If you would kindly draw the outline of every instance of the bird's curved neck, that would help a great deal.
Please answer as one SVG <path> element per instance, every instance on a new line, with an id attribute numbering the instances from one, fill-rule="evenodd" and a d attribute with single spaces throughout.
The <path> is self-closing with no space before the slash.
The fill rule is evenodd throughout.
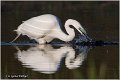
<path id="1" fill-rule="evenodd" d="M 62 32 L 64 31 L 60 31 L 60 34 L 59 32 L 57 37 L 63 41 L 67 41 L 66 42 L 73 40 L 74 36 L 75 38 L 75 33 L 74 29 L 69 27 L 70 25 L 74 25 L 70 23 L 72 22 L 69 20 L 67 20 L 64 27 L 65 27 L 66 31 L 68 34 L 68 35 L 64 33 Z"/>
<path id="2" fill-rule="evenodd" d="M 75 36 L 75 32 L 73 28 L 69 28 L 71 27 L 69 26 L 73 24 L 66 22 L 65 25 L 66 32 L 68 33 L 67 38 L 68 41 L 74 40 L 73 39 Z"/>

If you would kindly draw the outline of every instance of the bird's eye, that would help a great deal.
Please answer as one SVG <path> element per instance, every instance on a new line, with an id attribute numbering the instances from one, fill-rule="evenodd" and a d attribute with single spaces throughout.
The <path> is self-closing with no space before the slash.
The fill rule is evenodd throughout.
<path id="1" fill-rule="evenodd" d="M 74 28 L 74 26 L 73 25 L 69 25 L 70 28 Z"/>

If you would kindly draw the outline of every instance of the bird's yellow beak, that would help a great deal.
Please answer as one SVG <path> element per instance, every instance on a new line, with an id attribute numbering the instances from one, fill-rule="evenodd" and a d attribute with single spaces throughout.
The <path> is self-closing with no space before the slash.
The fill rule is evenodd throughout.
<path id="1" fill-rule="evenodd" d="M 82 35 L 86 37 L 86 39 L 89 39 L 87 40 L 92 41 L 92 39 L 88 37 L 87 33 L 86 33 L 85 29 L 81 28 L 80 28 L 78 29 L 77 29 L 81 34 Z"/>
<path id="2" fill-rule="evenodd" d="M 76 29 L 83 35 L 86 35 L 87 34 L 85 30 L 82 28 L 78 28 L 80 29 Z"/>

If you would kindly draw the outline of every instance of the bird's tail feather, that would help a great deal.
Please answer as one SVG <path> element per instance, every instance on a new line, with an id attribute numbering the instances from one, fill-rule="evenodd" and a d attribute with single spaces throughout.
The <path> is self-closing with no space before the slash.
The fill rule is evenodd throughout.
<path id="1" fill-rule="evenodd" d="M 19 34 L 10 42 L 13 42 L 18 39 L 21 34 Z"/>

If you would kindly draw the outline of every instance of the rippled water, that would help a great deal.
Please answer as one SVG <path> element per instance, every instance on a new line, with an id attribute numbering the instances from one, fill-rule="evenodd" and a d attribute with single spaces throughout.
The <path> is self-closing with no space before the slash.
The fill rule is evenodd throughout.
<path id="1" fill-rule="evenodd" d="M 119 59 L 118 54 L 118 46 L 107 46 L 97 47 L 79 46 L 75 46 L 77 45 L 72 46 L 63 44 L 61 45 L 57 45 L 45 44 L 47 45 L 43 45 L 25 46 L 2 46 L 2 78 L 30 78 L 51 79 L 55 78 L 56 79 L 65 79 L 65 78 L 69 79 L 90 78 L 118 78 L 118 63 Z M 22 75 L 22 77 L 18 77 L 18 75 Z"/>

